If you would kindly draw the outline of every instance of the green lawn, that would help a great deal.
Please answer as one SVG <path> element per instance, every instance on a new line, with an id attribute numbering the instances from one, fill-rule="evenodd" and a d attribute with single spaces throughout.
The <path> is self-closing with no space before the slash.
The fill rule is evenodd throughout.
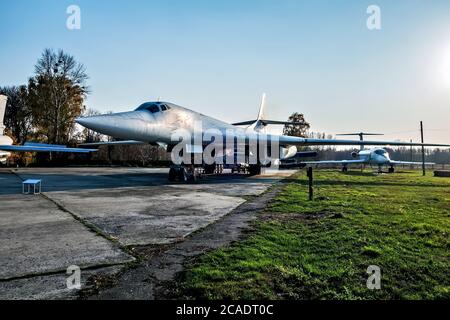
<path id="1" fill-rule="evenodd" d="M 256 222 L 255 229 L 245 239 L 225 248 L 205 254 L 189 265 L 180 278 L 177 294 L 185 298 L 230 299 L 450 299 L 450 244 L 449 240 L 450 224 L 450 178 L 422 177 L 419 171 L 402 172 L 390 175 L 375 175 L 368 171 L 363 173 L 356 171 L 345 174 L 337 171 L 315 171 L 315 202 L 307 201 L 306 175 L 302 171 L 294 180 L 284 186 L 282 191 Z M 366 286 L 368 265 L 378 265 L 381 269 L 381 290 L 369 290 Z"/>

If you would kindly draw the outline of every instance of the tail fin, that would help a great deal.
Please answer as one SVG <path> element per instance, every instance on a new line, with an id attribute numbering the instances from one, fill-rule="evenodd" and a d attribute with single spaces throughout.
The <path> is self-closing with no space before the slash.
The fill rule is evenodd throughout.
<path id="1" fill-rule="evenodd" d="M 266 94 L 264 93 L 263 92 L 262 96 L 258 115 L 256 120 L 253 120 L 245 121 L 237 123 L 232 124 L 238 126 L 242 125 L 246 125 L 248 126 L 247 130 L 260 132 L 261 131 L 265 131 L 265 129 L 266 123 L 264 122 L 265 118 L 265 110 Z"/>
<path id="2" fill-rule="evenodd" d="M 261 101 L 257 119 L 256 120 L 253 124 L 249 126 L 249 129 L 254 131 L 261 132 L 265 132 L 266 130 L 266 125 L 263 121 L 265 120 L 265 109 L 266 95 L 267 94 L 263 93 L 261 99 Z"/>
<path id="3" fill-rule="evenodd" d="M 264 92 L 262 95 L 260 107 L 257 119 L 257 121 L 260 120 L 265 120 L 265 111 L 266 95 Z"/>
<path id="4" fill-rule="evenodd" d="M 0 135 L 3 135 L 4 133 L 5 126 L 4 125 L 4 117 L 6 109 L 7 97 L 8 96 L 0 95 Z"/>
<path id="5" fill-rule="evenodd" d="M 360 140 L 360 141 L 364 141 L 364 136 L 368 136 L 366 135 L 373 136 L 378 136 L 383 135 L 385 134 L 375 133 L 369 133 L 363 132 L 359 132 L 357 133 L 353 133 L 335 134 L 338 136 L 359 136 Z M 361 151 L 364 150 L 365 146 L 364 145 L 360 145 L 360 149 Z"/>
<path id="6" fill-rule="evenodd" d="M 233 125 L 238 126 L 246 125 L 250 127 L 247 128 L 247 130 L 261 131 L 264 131 L 266 126 L 269 125 L 303 125 L 304 123 L 297 122 L 283 121 L 272 120 L 266 119 L 265 111 L 266 99 L 266 95 L 267 94 L 263 93 L 259 110 L 258 116 L 256 120 L 243 121 L 241 122 L 233 123 Z"/>

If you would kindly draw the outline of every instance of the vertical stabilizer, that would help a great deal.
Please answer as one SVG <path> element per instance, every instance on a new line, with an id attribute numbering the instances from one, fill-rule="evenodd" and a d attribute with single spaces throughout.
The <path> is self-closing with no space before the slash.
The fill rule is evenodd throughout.
<path id="1" fill-rule="evenodd" d="M 4 117 L 6 108 L 7 98 L 6 96 L 2 95 L 0 95 L 0 135 L 3 135 L 4 133 L 5 126 L 4 125 Z"/>
<path id="2" fill-rule="evenodd" d="M 266 95 L 264 92 L 262 95 L 261 102 L 258 115 L 256 120 L 246 129 L 249 131 L 254 131 L 263 133 L 265 130 L 266 125 L 262 122 L 265 118 L 265 109 Z"/>
<path id="3" fill-rule="evenodd" d="M 266 95 L 264 92 L 262 95 L 260 107 L 258 115 L 257 120 L 265 120 L 265 111 Z"/>

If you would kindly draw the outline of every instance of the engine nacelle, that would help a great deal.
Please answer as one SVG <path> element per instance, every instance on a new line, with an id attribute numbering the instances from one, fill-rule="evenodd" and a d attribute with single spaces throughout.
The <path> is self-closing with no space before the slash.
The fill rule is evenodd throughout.
<path id="1" fill-rule="evenodd" d="M 280 159 L 288 159 L 294 157 L 297 153 L 297 147 L 295 146 L 291 146 L 287 148 L 283 147 L 280 147 Z"/>
<path id="2" fill-rule="evenodd" d="M 358 156 L 358 152 L 354 151 L 351 153 L 352 158 L 357 158 Z"/>

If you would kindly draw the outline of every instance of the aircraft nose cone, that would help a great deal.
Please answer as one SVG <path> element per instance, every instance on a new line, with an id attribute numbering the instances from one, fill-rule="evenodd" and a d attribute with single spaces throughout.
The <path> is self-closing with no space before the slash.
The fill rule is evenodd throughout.
<path id="1" fill-rule="evenodd" d="M 79 124 L 87 128 L 98 132 L 103 133 L 104 130 L 110 128 L 114 125 L 115 120 L 111 117 L 113 116 L 106 115 L 102 115 L 104 116 L 94 116 L 78 118 L 75 121 Z"/>
<path id="2" fill-rule="evenodd" d="M 142 129 L 145 128 L 144 121 L 145 121 L 137 112 L 122 112 L 124 113 L 119 113 L 86 117 L 78 118 L 75 121 L 79 124 L 87 128 L 100 133 L 118 138 L 132 139 L 136 139 L 136 135 L 141 133 Z"/>
<path id="3" fill-rule="evenodd" d="M 92 119 L 94 117 L 83 117 L 75 119 L 75 122 L 85 127 L 90 128 L 91 125 L 95 124 L 96 121 Z"/>

